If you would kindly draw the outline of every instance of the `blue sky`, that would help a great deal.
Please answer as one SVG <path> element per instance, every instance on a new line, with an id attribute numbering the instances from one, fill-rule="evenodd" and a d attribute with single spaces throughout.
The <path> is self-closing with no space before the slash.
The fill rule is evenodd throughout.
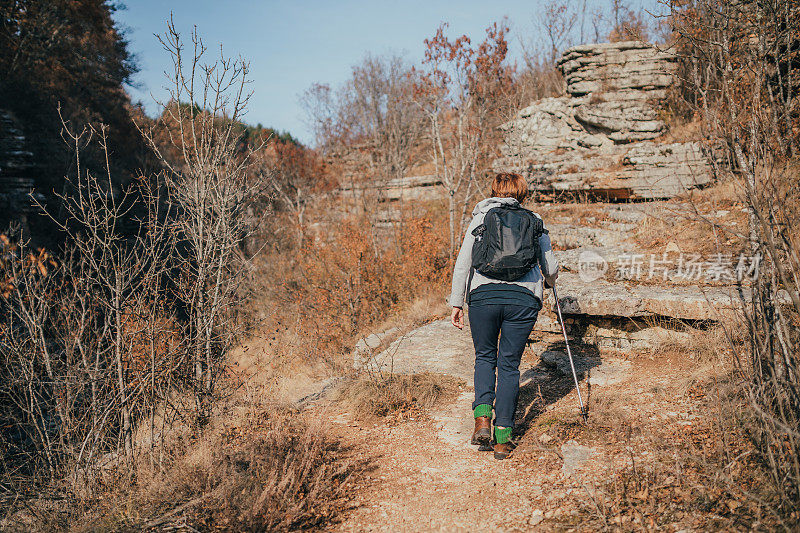
<path id="1" fill-rule="evenodd" d="M 449 35 L 467 34 L 475 40 L 481 40 L 486 27 L 505 16 L 509 17 L 512 27 L 512 54 L 518 56 L 520 49 L 518 38 L 529 40 L 538 36 L 533 18 L 544 3 L 536 0 L 474 1 L 407 0 L 402 2 L 351 0 L 336 1 L 306 0 L 285 1 L 245 0 L 126 0 L 126 9 L 117 12 L 114 19 L 126 29 L 131 51 L 136 55 L 141 72 L 134 78 L 138 87 L 128 88 L 134 100 L 143 102 L 150 115 L 158 110 L 151 94 L 160 100 L 165 96 L 163 71 L 170 66 L 169 57 L 152 34 L 163 33 L 171 11 L 178 29 L 188 38 L 192 25 L 196 25 L 211 53 L 217 52 L 220 42 L 228 55 L 241 55 L 250 62 L 253 95 L 245 121 L 254 124 L 259 123 L 281 130 L 287 130 L 304 142 L 312 142 L 298 96 L 315 82 L 336 86 L 349 76 L 350 68 L 368 53 L 400 52 L 411 62 L 419 62 L 423 53 L 423 40 L 431 36 L 442 21 L 449 22 Z M 630 7 L 650 6 L 655 0 L 633 0 Z"/>

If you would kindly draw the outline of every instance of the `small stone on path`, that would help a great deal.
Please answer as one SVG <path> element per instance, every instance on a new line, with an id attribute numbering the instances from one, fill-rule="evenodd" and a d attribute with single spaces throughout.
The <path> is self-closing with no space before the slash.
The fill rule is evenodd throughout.
<path id="1" fill-rule="evenodd" d="M 575 440 L 570 440 L 561 446 L 561 450 L 563 459 L 563 464 L 562 471 L 565 476 L 571 476 L 578 470 L 584 466 L 590 459 L 595 450 L 593 448 L 577 444 Z"/>

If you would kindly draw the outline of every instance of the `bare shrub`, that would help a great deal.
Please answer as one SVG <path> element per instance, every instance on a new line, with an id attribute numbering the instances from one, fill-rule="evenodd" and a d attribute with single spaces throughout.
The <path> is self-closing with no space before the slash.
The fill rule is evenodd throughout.
<path id="1" fill-rule="evenodd" d="M 579 14 L 575 5 L 568 0 L 553 0 L 545 4 L 537 20 L 540 31 L 546 35 L 549 49 L 549 64 L 554 66 L 558 57 L 566 47 L 573 46 L 574 30 L 579 18 Z"/>
<path id="2" fill-rule="evenodd" d="M 561 72 L 553 63 L 546 59 L 544 54 L 537 49 L 524 47 L 523 52 L 524 67 L 517 71 L 514 81 L 514 88 L 512 104 L 505 118 L 510 119 L 514 113 L 538 100 L 543 98 L 559 96 L 564 94 L 566 85 Z"/>
<path id="3" fill-rule="evenodd" d="M 377 56 L 368 54 L 357 64 L 353 66 L 350 78 L 340 87 L 333 89 L 324 85 L 317 84 L 305 91 L 301 100 L 310 123 L 317 134 L 317 146 L 324 152 L 335 150 L 343 145 L 358 145 L 366 143 L 374 156 L 370 161 L 370 178 L 381 183 L 394 178 L 402 178 L 413 163 L 413 151 L 424 129 L 424 118 L 413 100 L 413 89 L 416 73 L 400 55 L 392 54 Z"/>
<path id="4" fill-rule="evenodd" d="M 343 180 L 353 187 L 354 200 L 368 218 L 371 230 L 370 237 L 375 255 L 382 255 L 384 248 L 378 226 L 384 212 L 387 188 L 391 182 L 396 185 L 421 160 L 425 118 L 413 97 L 418 72 L 409 66 L 402 56 L 394 54 L 379 56 L 367 54 L 359 63 L 353 66 L 351 76 L 337 89 L 316 85 L 305 92 L 302 100 L 311 123 L 317 132 L 328 132 L 328 137 L 317 137 L 317 148 L 324 154 L 339 157 L 345 155 L 356 159 L 359 164 L 349 166 Z M 403 194 L 398 197 L 400 209 L 396 225 L 401 228 L 404 223 Z"/>
<path id="5" fill-rule="evenodd" d="M 175 294 L 186 313 L 183 336 L 194 370 L 191 385 L 194 391 L 195 407 L 199 419 L 208 418 L 217 380 L 224 368 L 222 356 L 233 344 L 242 327 L 239 321 L 248 264 L 240 250 L 240 244 L 253 228 L 253 221 L 246 216 L 248 203 L 256 197 L 263 186 L 252 178 L 253 151 L 241 151 L 239 121 L 243 118 L 251 93 L 247 90 L 249 66 L 243 59 L 232 60 L 221 54 L 219 59 L 210 63 L 203 62 L 206 48 L 196 30 L 191 34 L 192 53 L 186 58 L 182 38 L 171 20 L 166 33 L 158 39 L 171 56 L 173 68 L 169 75 L 171 101 L 165 104 L 161 119 L 149 127 L 140 126 L 143 135 L 167 170 L 164 174 L 166 196 L 177 213 L 166 220 L 167 228 L 177 242 Z M 169 139 L 165 147 L 159 141 L 160 137 Z"/>
<path id="6" fill-rule="evenodd" d="M 615 42 L 633 40 L 648 41 L 648 24 L 641 11 L 637 11 L 633 9 L 623 0 L 612 0 L 610 6 L 610 21 L 612 26 L 608 36 L 609 42 Z"/>
<path id="7" fill-rule="evenodd" d="M 351 133 L 356 138 L 368 140 L 374 146 L 376 173 L 381 180 L 398 179 L 405 177 L 407 170 L 414 162 L 414 150 L 424 130 L 424 117 L 413 101 L 413 89 L 415 73 L 399 55 L 379 57 L 367 55 L 360 64 L 353 67 L 352 76 L 345 88 L 345 96 L 350 115 Z"/>
<path id="8" fill-rule="evenodd" d="M 757 253 L 763 257 L 760 274 L 753 284 L 751 300 L 745 310 L 745 321 L 749 330 L 749 353 L 742 354 L 741 367 L 751 381 L 747 385 L 746 391 L 756 415 L 751 421 L 752 434 L 772 473 L 772 481 L 781 496 L 779 506 L 783 512 L 797 520 L 800 499 L 800 376 L 797 371 L 800 366 L 800 295 L 800 265 L 798 231 L 798 208 L 800 197 L 797 193 L 800 174 L 796 168 L 787 167 L 773 171 L 765 170 L 758 189 L 750 194 L 751 207 L 756 214 Z"/>
<path id="9" fill-rule="evenodd" d="M 293 226 L 296 234 L 296 247 L 301 247 L 306 236 L 306 213 L 309 207 L 313 207 L 322 194 L 333 186 L 332 177 L 316 152 L 293 143 L 276 140 L 268 143 L 267 147 L 256 156 L 260 168 L 274 194 L 277 214 L 286 213 L 292 218 L 288 226 Z M 274 232 L 285 221 L 285 217 L 279 217 L 279 222 L 274 224 L 268 229 Z M 263 242 L 273 242 L 277 240 L 264 235 Z"/>
<path id="10" fill-rule="evenodd" d="M 443 226 L 446 214 L 439 203 L 434 203 L 423 216 L 406 215 L 402 229 L 396 228 L 396 237 L 384 237 L 382 255 L 375 255 L 371 241 L 368 219 L 357 216 L 345 218 L 327 225 L 324 237 L 306 240 L 302 248 L 264 254 L 256 260 L 259 276 L 258 297 L 253 303 L 261 319 L 263 343 L 273 352 L 275 369 L 287 369 L 299 365 L 319 371 L 345 373 L 352 370 L 351 351 L 363 332 L 395 327 L 397 321 L 423 323 L 444 304 L 443 288 L 448 275 L 446 234 L 435 229 Z M 396 239 L 401 247 L 389 245 Z M 427 296 L 419 302 L 421 293 Z"/>
<path id="11" fill-rule="evenodd" d="M 304 309 L 314 309 L 314 319 L 307 325 L 314 328 L 315 336 L 335 352 L 350 346 L 356 333 L 385 318 L 393 307 L 402 302 L 409 302 L 422 290 L 441 287 L 447 273 L 447 258 L 445 254 L 443 236 L 432 229 L 436 226 L 429 217 L 408 218 L 399 236 L 400 250 L 392 247 L 379 256 L 374 255 L 367 225 L 357 218 L 342 221 L 331 233 L 328 241 L 307 247 L 299 257 L 299 277 L 288 282 L 292 299 Z"/>
<path id="12" fill-rule="evenodd" d="M 152 464 L 160 464 L 164 456 L 161 443 L 177 418 L 203 423 L 209 418 L 218 383 L 225 371 L 224 356 L 241 330 L 247 263 L 239 247 L 252 225 L 246 209 L 257 187 L 250 174 L 251 150 L 241 151 L 241 118 L 246 102 L 246 63 L 222 60 L 209 66 L 199 63 L 205 47 L 194 34 L 195 54 L 185 74 L 180 37 L 171 23 L 163 44 L 175 53 L 174 98 L 159 121 L 142 131 L 168 170 L 158 178 L 142 177 L 135 186 L 119 189 L 112 175 L 107 130 L 103 125 L 74 132 L 65 121 L 62 134 L 74 152 L 75 176 L 67 178 L 59 213 L 44 210 L 66 236 L 65 252 L 52 256 L 5 237 L 1 246 L 0 357 L 3 381 L 0 385 L 0 415 L 3 425 L 13 429 L 1 437 L 3 483 L 18 490 L 38 483 L 81 498 L 92 498 L 105 470 L 120 472 L 120 484 L 135 482 L 135 464 L 143 452 Z M 84 152 L 92 151 L 105 161 L 105 175 L 98 176 L 82 167 Z M 149 434 L 137 442 L 133 434 Z"/>
<path id="13" fill-rule="evenodd" d="M 145 182 L 141 188 L 115 191 L 109 165 L 103 179 L 83 170 L 80 153 L 96 139 L 98 151 L 108 160 L 109 150 L 105 127 L 89 128 L 79 133 L 70 132 L 66 123 L 64 134 L 73 146 L 76 165 L 76 177 L 66 179 L 70 194 L 61 196 L 62 218 L 45 211 L 68 237 L 69 250 L 60 258 L 4 237 L 0 276 L 5 282 L 0 308 L 4 323 L 0 349 L 5 377 L 0 392 L 4 424 L 15 429 L 4 442 L 4 474 L 14 481 L 48 483 L 62 478 L 62 488 L 87 494 L 92 492 L 99 459 L 108 453 L 129 463 L 134 455 L 133 432 L 136 422 L 151 414 L 180 373 L 180 356 L 169 338 L 176 328 L 163 301 L 158 296 L 170 243 L 157 223 L 156 208 L 137 210 L 137 200 L 153 201 Z"/>
<path id="14" fill-rule="evenodd" d="M 113 530 L 171 526 L 181 522 L 204 528 L 267 530 L 322 527 L 335 517 L 349 495 L 351 467 L 335 443 L 282 407 L 255 412 L 245 421 L 230 414 L 253 409 L 254 399 L 238 391 L 241 377 L 225 356 L 243 329 L 242 311 L 253 289 L 248 285 L 251 263 L 240 248 L 259 216 L 253 200 L 263 201 L 262 189 L 287 194 L 278 216 L 294 215 L 299 231 L 304 229 L 303 210 L 319 184 L 308 161 L 316 155 L 288 148 L 281 175 L 275 178 L 275 164 L 264 164 L 260 147 L 246 144 L 241 120 L 247 100 L 247 63 L 225 59 L 203 65 L 204 47 L 195 32 L 189 57 L 172 23 L 162 41 L 174 60 L 172 98 L 157 121 L 138 124 L 166 171 L 140 180 L 139 189 L 119 190 L 110 175 L 96 176 L 83 170 L 81 153 L 91 148 L 110 160 L 104 127 L 80 133 L 64 131 L 74 150 L 77 172 L 66 188 L 63 214 L 51 214 L 68 237 L 69 251 L 54 257 L 9 238 L 0 238 L 0 424 L 9 429 L 0 436 L 0 481 L 11 494 L 7 523 L 25 530 L 81 529 Z M 336 228 L 334 240 L 297 239 L 297 244 L 275 252 L 271 294 L 277 323 L 289 317 L 298 328 L 281 332 L 294 337 L 305 358 L 344 349 L 358 323 L 382 319 L 399 293 L 405 298 L 419 286 L 436 284 L 442 274 L 441 236 L 424 235 L 425 223 L 414 219 L 398 239 L 410 257 L 406 265 L 399 250 L 378 259 L 355 223 Z M 393 295 L 391 285 L 406 274 L 420 277 L 406 280 Z M 333 328 L 329 338 L 312 334 L 328 324 Z M 315 282 L 302 292 L 294 289 L 308 279 Z M 53 490 L 59 499 L 58 509 L 52 503 Z M 313 260 L 330 256 L 331 264 Z"/>
<path id="15" fill-rule="evenodd" d="M 760 258 L 758 273 L 751 285 L 740 287 L 749 342 L 745 351 L 730 343 L 737 354 L 742 388 L 749 404 L 749 416 L 744 417 L 744 424 L 771 479 L 776 496 L 772 509 L 791 524 L 797 524 L 800 498 L 800 399 L 797 347 L 800 343 L 797 326 L 800 307 L 798 220 L 797 170 L 798 134 L 796 107 L 797 69 L 795 60 L 800 39 L 800 26 L 797 6 L 789 2 L 732 2 L 704 0 L 688 4 L 669 2 L 677 49 L 683 53 L 687 102 L 703 120 L 704 130 L 712 142 L 723 142 L 736 173 L 741 174 L 740 191 L 749 212 L 748 231 L 740 244 L 745 253 Z"/>

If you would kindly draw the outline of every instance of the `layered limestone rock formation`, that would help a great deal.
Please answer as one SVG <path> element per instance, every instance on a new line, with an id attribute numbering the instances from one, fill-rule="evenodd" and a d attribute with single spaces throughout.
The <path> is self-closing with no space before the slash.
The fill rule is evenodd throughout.
<path id="1" fill-rule="evenodd" d="M 588 101 L 583 101 L 575 109 L 575 119 L 586 128 L 604 131 L 613 142 L 621 143 L 655 138 L 666 130 L 666 125 L 659 119 L 657 110 L 649 101 L 666 98 L 666 89 L 673 83 L 674 57 L 640 42 L 625 42 L 577 46 L 566 51 L 558 63 L 566 80 L 568 95 L 573 98 L 588 97 Z"/>
<path id="2" fill-rule="evenodd" d="M 441 179 L 433 174 L 392 179 L 386 182 L 376 182 L 360 183 L 356 185 L 345 185 L 339 188 L 339 194 L 346 198 L 348 197 L 355 198 L 360 194 L 371 191 L 375 194 L 380 194 L 381 200 L 390 202 L 402 200 L 406 201 L 431 199 L 441 195 Z"/>
<path id="3" fill-rule="evenodd" d="M 495 170 L 519 172 L 526 176 L 533 190 L 550 193 L 569 192 L 588 193 L 600 198 L 621 199 L 668 199 L 688 189 L 705 186 L 714 179 L 710 150 L 701 142 L 663 142 L 668 128 L 662 117 L 662 106 L 675 79 L 676 57 L 667 51 L 657 49 L 645 43 L 632 41 L 581 45 L 568 49 L 558 63 L 566 82 L 565 96 L 542 99 L 519 111 L 514 119 L 502 125 L 504 139 L 500 156 L 494 163 Z M 411 176 L 382 186 L 381 201 L 432 199 L 442 197 L 443 191 L 436 176 Z M 360 184 L 341 190 L 345 197 L 369 192 L 370 185 Z"/>
<path id="4" fill-rule="evenodd" d="M 33 155 L 26 147 L 25 137 L 13 116 L 5 110 L 0 109 L 0 211 L 2 211 L 2 218 L 13 218 L 31 210 L 31 202 L 29 195 L 34 186 L 33 167 Z"/>
<path id="5" fill-rule="evenodd" d="M 653 346 L 662 340 L 660 333 L 655 340 L 651 338 L 656 323 L 707 323 L 732 318 L 741 308 L 743 298 L 748 299 L 749 291 L 745 286 L 741 293 L 735 283 L 717 280 L 698 271 L 696 276 L 677 276 L 677 266 L 681 258 L 689 258 L 692 254 L 683 254 L 673 246 L 644 249 L 636 237 L 640 228 L 654 222 L 668 220 L 679 221 L 693 213 L 691 204 L 673 201 L 665 202 L 594 204 L 591 217 L 582 217 L 580 204 L 539 206 L 539 212 L 546 221 L 561 269 L 557 284 L 562 311 L 568 318 L 567 331 L 588 343 L 624 349 Z M 547 294 L 548 303 L 541 313 L 537 327 L 549 332 L 561 332 L 553 308 L 552 294 Z M 704 212 L 704 217 L 723 227 L 738 215 L 730 211 Z M 727 255 L 726 263 L 719 266 L 733 270 L 736 259 Z M 599 272 L 588 267 L 591 261 L 601 261 Z M 702 258 L 707 267 L 714 262 L 714 254 Z M 628 269 L 626 265 L 635 263 L 637 256 L 642 266 Z M 630 325 L 632 330 L 620 329 L 620 325 Z M 587 329 L 590 325 L 600 327 L 597 331 Z M 658 270 L 659 260 L 666 270 Z"/>
<path id="6" fill-rule="evenodd" d="M 616 199 L 660 199 L 672 197 L 684 190 L 705 185 L 714 178 L 706 148 L 699 142 L 662 144 L 657 139 L 666 133 L 667 126 L 660 116 L 660 103 L 666 98 L 668 89 L 674 82 L 675 56 L 639 41 L 576 46 L 566 51 L 558 63 L 566 79 L 566 96 L 543 99 L 520 111 L 514 119 L 502 126 L 505 136 L 500 158 L 495 162 L 495 170 L 520 172 L 528 178 L 534 190 L 545 192 L 585 192 Z"/>

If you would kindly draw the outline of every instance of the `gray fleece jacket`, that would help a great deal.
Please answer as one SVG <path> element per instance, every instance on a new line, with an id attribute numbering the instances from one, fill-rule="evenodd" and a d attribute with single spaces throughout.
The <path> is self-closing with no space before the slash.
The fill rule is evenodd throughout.
<path id="1" fill-rule="evenodd" d="M 481 285 L 491 283 L 503 283 L 519 285 L 528 289 L 541 301 L 543 297 L 543 280 L 547 281 L 548 285 L 553 286 L 558 275 L 558 263 L 553 251 L 548 233 L 543 234 L 539 239 L 539 247 L 541 251 L 538 265 L 534 266 L 531 271 L 518 280 L 509 282 L 486 277 L 476 271 L 473 275 L 470 287 L 467 287 L 472 260 L 472 250 L 475 238 L 471 232 L 482 223 L 486 214 L 490 209 L 504 204 L 513 205 L 519 205 L 517 200 L 513 198 L 499 198 L 493 197 L 480 201 L 473 210 L 473 218 L 467 230 L 457 258 L 454 270 L 449 304 L 453 307 L 463 307 L 465 296 L 473 289 Z M 541 219 L 539 215 L 534 213 L 537 217 Z"/>

